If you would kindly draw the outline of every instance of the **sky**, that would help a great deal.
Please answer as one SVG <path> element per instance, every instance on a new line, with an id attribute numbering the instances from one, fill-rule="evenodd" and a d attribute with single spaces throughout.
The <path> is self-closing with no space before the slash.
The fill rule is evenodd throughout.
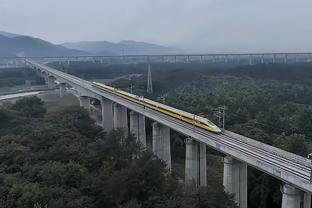
<path id="1" fill-rule="evenodd" d="M 0 0 L 0 30 L 15 33 L 34 36 L 58 44 L 66 42 L 105 40 L 116 42 L 123 40 L 132 40 L 148 42 L 180 48 L 187 53 L 276 52 L 312 52 L 312 0 L 307 0 Z"/>

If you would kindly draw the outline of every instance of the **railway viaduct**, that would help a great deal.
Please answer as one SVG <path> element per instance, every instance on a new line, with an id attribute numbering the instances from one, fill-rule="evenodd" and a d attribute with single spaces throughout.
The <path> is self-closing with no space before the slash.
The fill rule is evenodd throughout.
<path id="1" fill-rule="evenodd" d="M 221 64 L 244 65 L 264 64 L 271 63 L 282 63 L 286 64 L 291 63 L 312 63 L 312 53 L 244 53 L 240 54 L 230 53 L 225 53 L 223 54 L 170 54 L 156 55 L 158 54 L 150 55 L 128 55 L 106 56 L 71 56 L 49 57 L 0 57 L 0 68 L 3 67 L 7 68 L 12 67 L 23 66 L 25 58 L 28 58 L 38 62 L 57 62 L 60 64 L 68 64 L 72 62 L 81 62 L 85 61 L 92 62 L 97 62 L 103 64 L 122 64 L 153 63 L 191 63 L 214 64 Z"/>
<path id="2" fill-rule="evenodd" d="M 284 182 L 284 184 L 281 188 L 282 195 L 282 208 L 311 208 L 311 195 L 312 191 L 311 174 L 311 161 L 308 159 L 259 142 L 254 140 L 225 130 L 220 134 L 215 134 L 156 111 L 149 109 L 118 96 L 98 89 L 93 87 L 90 82 L 57 70 L 30 60 L 26 60 L 26 64 L 37 72 L 47 80 L 49 86 L 59 85 L 60 92 L 60 96 L 64 96 L 68 85 L 76 90 L 82 107 L 88 110 L 90 109 L 90 99 L 96 99 L 100 101 L 101 105 L 101 125 L 107 131 L 116 128 L 123 128 L 128 130 L 135 135 L 138 140 L 146 147 L 145 123 L 146 117 L 155 121 L 152 126 L 153 134 L 152 151 L 161 159 L 166 162 L 168 169 L 171 169 L 170 136 L 170 131 L 173 130 L 187 136 L 186 142 L 185 177 L 185 185 L 191 187 L 202 186 L 206 186 L 207 182 L 206 161 L 206 147 L 212 148 L 224 154 L 224 167 L 223 184 L 227 192 L 234 194 L 236 201 L 240 208 L 247 208 L 247 167 L 250 166 L 268 174 Z M 130 122 L 128 122 L 128 111 L 129 113 Z"/>

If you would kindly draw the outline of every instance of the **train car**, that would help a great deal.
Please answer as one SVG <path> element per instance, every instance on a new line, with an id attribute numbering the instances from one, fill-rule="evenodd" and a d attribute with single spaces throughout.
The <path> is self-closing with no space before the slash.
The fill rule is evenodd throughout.
<path id="1" fill-rule="evenodd" d="M 92 82 L 92 86 L 100 90 L 113 94 L 117 95 L 129 101 L 143 106 L 146 108 L 152 109 L 154 110 L 162 113 L 169 116 L 193 125 L 206 130 L 216 133 L 221 133 L 221 129 L 217 127 L 217 126 L 207 119 L 202 117 L 197 116 L 193 114 L 188 113 L 171 107 L 139 96 L 131 94 L 103 84 L 95 82 Z"/>

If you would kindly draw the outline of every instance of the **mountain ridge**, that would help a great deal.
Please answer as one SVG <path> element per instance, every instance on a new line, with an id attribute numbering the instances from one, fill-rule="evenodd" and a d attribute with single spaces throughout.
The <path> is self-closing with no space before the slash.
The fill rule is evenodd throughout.
<path id="1" fill-rule="evenodd" d="M 53 44 L 47 41 L 29 36 L 19 35 L 9 37 L 11 33 L 7 33 L 8 36 L 2 35 L 0 33 L 0 56 L 5 57 L 13 57 L 36 56 L 55 56 L 78 55 L 91 55 L 86 52 L 73 49 L 69 49 L 63 46 Z"/>
<path id="2" fill-rule="evenodd" d="M 0 31 L 0 35 L 2 35 L 10 38 L 19 36 L 23 36 L 18 34 L 2 31 Z"/>
<path id="3" fill-rule="evenodd" d="M 119 42 L 101 41 L 91 41 L 69 42 L 61 44 L 54 44 L 45 40 L 38 38 L 26 35 L 22 35 L 8 32 L 4 31 L 0 31 L 0 57 L 15 57 L 34 56 L 38 57 L 49 56 L 65 56 L 88 55 L 107 55 L 111 56 L 126 55 L 157 55 L 168 54 L 181 53 L 181 50 L 174 48 L 146 42 L 140 41 L 127 40 L 123 40 Z"/>

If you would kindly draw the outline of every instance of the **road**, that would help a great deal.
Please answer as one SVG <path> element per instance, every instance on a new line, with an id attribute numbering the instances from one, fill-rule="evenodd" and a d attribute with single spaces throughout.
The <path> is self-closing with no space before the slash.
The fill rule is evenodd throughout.
<path id="1" fill-rule="evenodd" d="M 6 100 L 13 99 L 21 97 L 32 96 L 36 95 L 42 92 L 43 91 L 34 91 L 36 92 L 31 92 L 17 93 L 5 95 L 0 96 L 0 101 Z"/>

